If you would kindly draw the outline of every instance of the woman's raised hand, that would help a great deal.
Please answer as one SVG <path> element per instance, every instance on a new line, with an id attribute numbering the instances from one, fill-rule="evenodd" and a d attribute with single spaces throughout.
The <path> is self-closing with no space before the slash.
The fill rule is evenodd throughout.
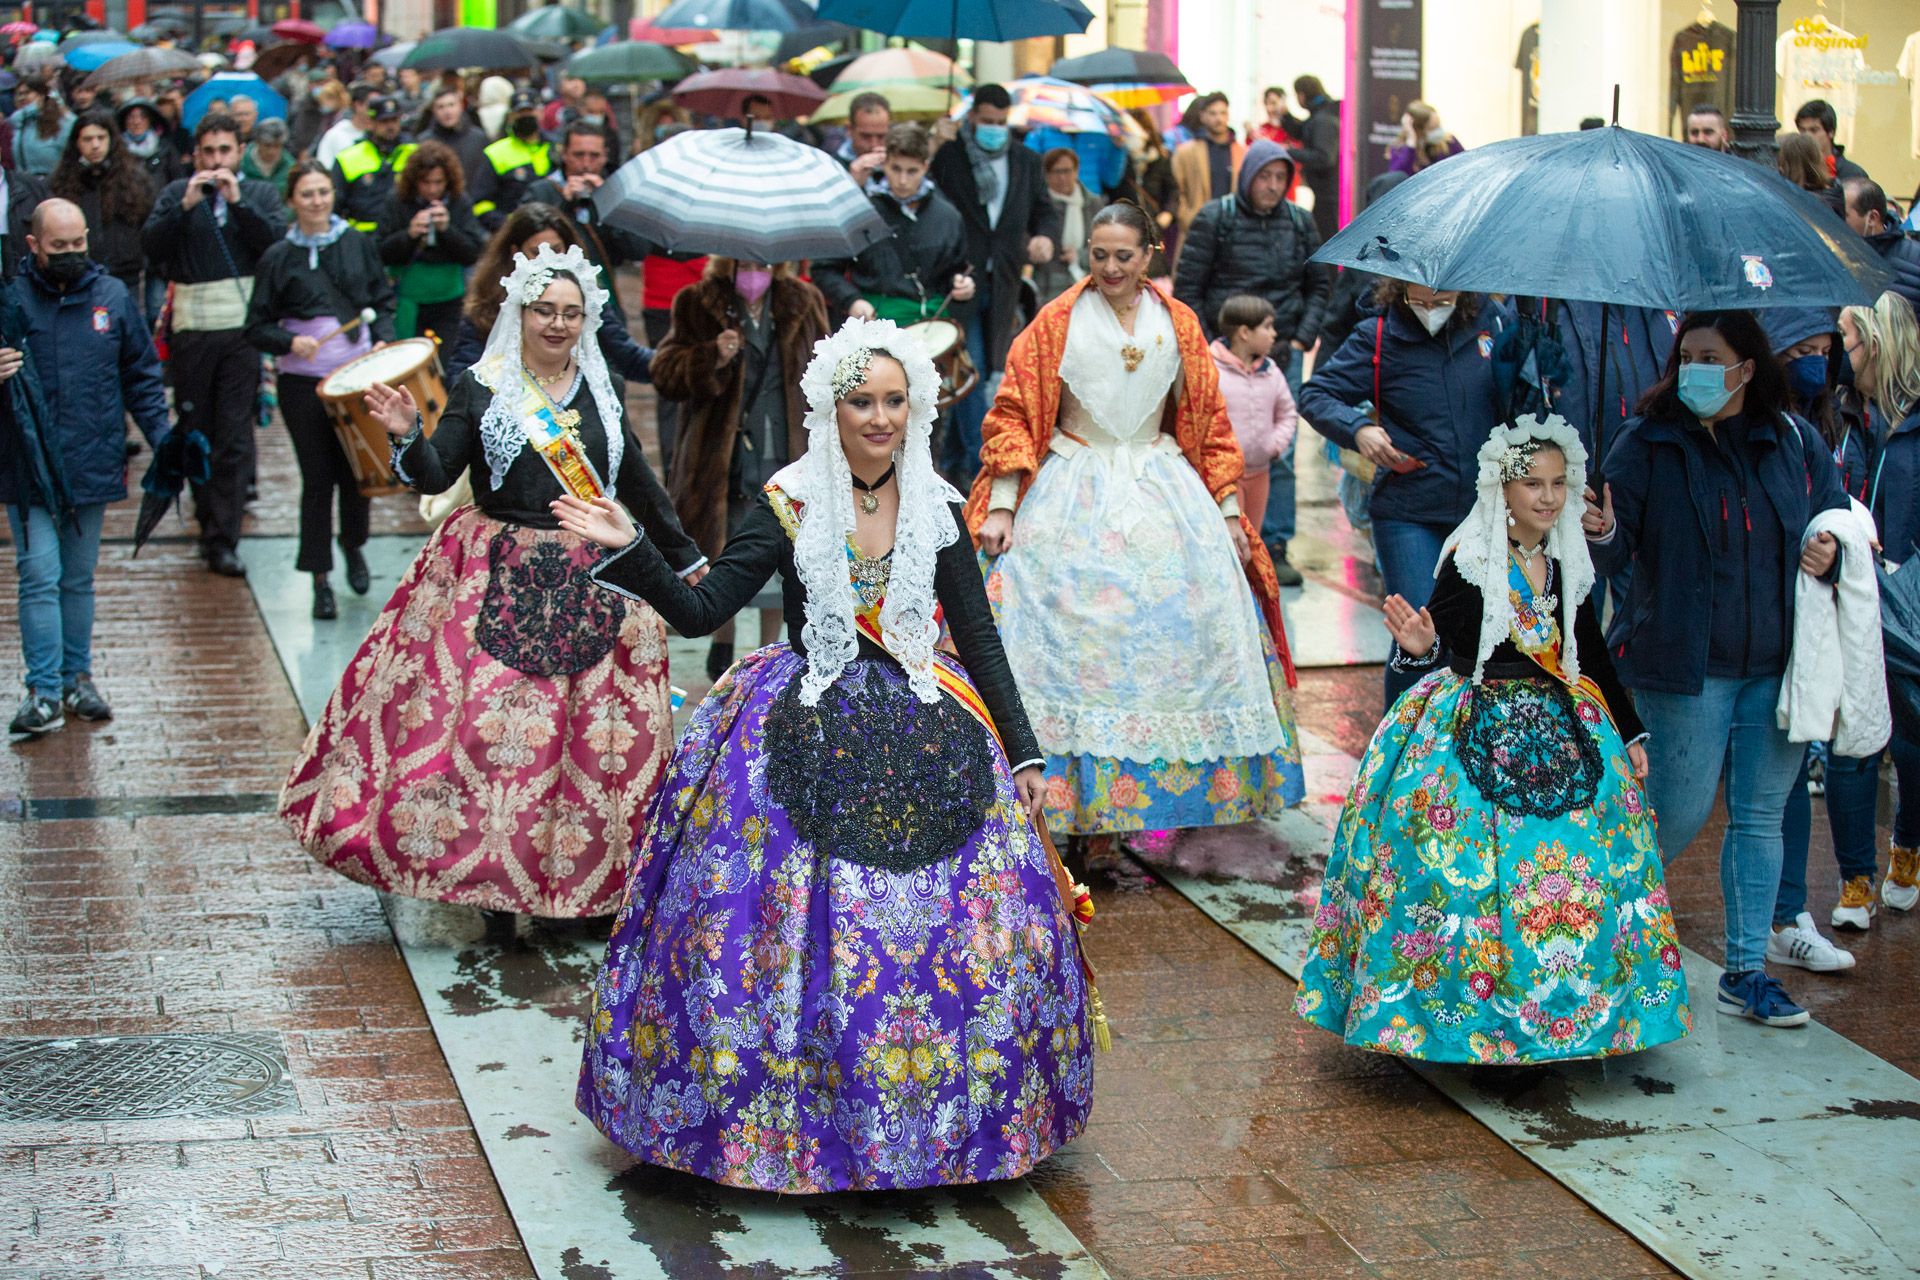
<path id="1" fill-rule="evenodd" d="M 412 431 L 418 418 L 418 408 L 410 392 L 403 387 L 397 389 L 377 381 L 366 390 L 364 399 L 368 410 L 391 437 L 405 437 Z"/>
<path id="2" fill-rule="evenodd" d="M 588 501 L 569 495 L 554 500 L 550 506 L 562 529 L 603 547 L 617 549 L 628 546 L 638 535 L 630 516 L 618 502 L 604 496 Z"/>
<path id="3" fill-rule="evenodd" d="M 1438 635 L 1430 614 L 1425 607 L 1415 610 L 1401 595 L 1388 595 L 1384 603 L 1386 624 L 1401 651 L 1409 656 L 1418 657 L 1431 651 Z"/>
<path id="4" fill-rule="evenodd" d="M 1013 526 L 1013 513 L 1003 509 L 991 511 L 983 522 L 980 532 L 980 547 L 988 556 L 997 556 L 1005 553 L 1011 546 Z"/>

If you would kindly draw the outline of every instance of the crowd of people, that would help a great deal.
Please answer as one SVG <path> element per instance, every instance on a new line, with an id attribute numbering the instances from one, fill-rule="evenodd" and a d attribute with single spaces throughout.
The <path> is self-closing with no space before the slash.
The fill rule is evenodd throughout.
<path id="1" fill-rule="evenodd" d="M 499 942 L 526 916 L 615 918 L 593 999 L 578 1105 L 611 1140 L 644 1159 L 738 1186 L 788 1192 L 904 1187 L 1019 1176 L 1082 1129 L 1105 1015 L 1077 942 L 1094 876 L 1139 832 L 1231 826 L 1278 815 L 1304 792 L 1282 589 L 1297 586 L 1295 464 L 1304 425 L 1337 451 L 1376 561 L 1394 653 L 1384 675 L 1385 713 L 1343 811 L 1313 924 L 1299 1013 L 1357 1045 L 1430 1060 L 1513 1063 L 1635 1052 L 1685 1036 L 1693 1018 L 1664 873 L 1725 794 L 1723 1011 L 1779 1028 L 1808 1020 L 1767 966 L 1837 971 L 1854 963 L 1807 911 L 1808 784 L 1821 780 L 1843 883 L 1833 928 L 1920 905 L 1920 809 L 1901 803 L 1882 870 L 1874 814 L 1881 760 L 1920 788 L 1920 747 L 1869 704 L 1814 749 L 1775 720 L 1784 695 L 1859 676 L 1860 657 L 1815 651 L 1812 617 L 1846 605 L 1920 545 L 1920 245 L 1886 192 L 1834 145 L 1831 107 L 1806 103 L 1778 163 L 1889 264 L 1895 284 L 1869 308 L 1687 313 L 1538 302 L 1567 374 L 1517 423 L 1490 353 L 1535 304 L 1332 269 L 1312 259 L 1338 225 L 1339 105 L 1311 75 L 1264 93 L 1260 118 L 1237 130 L 1224 95 L 1198 96 L 1170 129 L 1145 128 L 1117 173 L 1014 130 L 1007 88 L 980 84 L 961 116 L 926 128 L 862 93 L 837 132 L 773 121 L 768 100 L 743 99 L 740 116 L 820 144 L 869 198 L 889 234 L 851 258 L 807 262 L 675 257 L 604 216 L 593 194 L 629 155 L 711 124 L 657 101 L 629 144 L 589 87 L 321 66 L 289 71 L 290 120 L 266 119 L 241 95 L 185 125 L 178 85 L 109 99 L 67 79 L 20 82 L 5 151 L 0 410 L 13 431 L 0 474 L 14 534 L 28 694 L 10 728 L 19 740 L 112 715 L 90 662 L 92 579 L 106 506 L 126 496 L 128 415 L 157 456 L 205 455 L 190 475 L 205 567 L 237 577 L 262 412 L 278 407 L 302 477 L 296 570 L 312 577 L 314 618 L 335 619 L 334 566 L 365 595 L 370 500 L 321 394 L 329 375 L 393 342 L 438 338 L 445 400 L 382 376 L 364 394 L 392 479 L 442 501 L 431 533 L 328 702 L 291 770 L 280 812 L 316 860 L 377 889 L 480 909 Z M 1463 151 L 1431 104 L 1410 103 L 1369 201 Z M 666 628 L 709 641 L 709 692 L 675 740 Z M 628 420 L 626 383 L 651 382 L 660 406 L 657 472 Z M 1708 106 L 1687 121 L 1689 143 L 1726 150 L 1727 122 Z M 644 330 L 633 336 L 617 283 L 639 269 Z M 758 648 L 735 644 L 743 611 L 758 611 Z M 939 320 L 953 347 L 930 351 L 919 332 Z"/>

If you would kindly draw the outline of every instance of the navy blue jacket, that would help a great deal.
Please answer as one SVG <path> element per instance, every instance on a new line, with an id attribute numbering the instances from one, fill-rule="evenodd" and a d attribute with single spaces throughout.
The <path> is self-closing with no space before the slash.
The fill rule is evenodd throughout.
<path id="1" fill-rule="evenodd" d="M 618 300 L 610 292 L 602 314 L 601 324 L 595 336 L 611 373 L 628 381 L 650 384 L 653 349 L 639 345 L 632 337 Z M 449 385 L 484 354 L 487 336 L 478 332 L 463 312 L 452 345 L 443 349 L 442 362 Z"/>
<path id="2" fill-rule="evenodd" d="M 1595 438 L 1595 390 L 1601 394 L 1601 436 L 1608 447 L 1635 413 L 1642 394 L 1660 379 L 1672 349 L 1678 320 L 1672 313 L 1648 308 L 1608 306 L 1604 345 L 1601 331 L 1601 303 L 1573 301 L 1560 304 L 1556 318 L 1556 335 L 1570 362 L 1567 383 L 1554 395 L 1554 408 L 1576 428 L 1591 457 L 1599 456 Z M 1605 384 L 1602 388 L 1603 344 Z"/>
<path id="3" fill-rule="evenodd" d="M 1907 299 L 1916 309 L 1920 311 L 1920 235 L 1908 233 L 1895 225 L 1866 241 L 1879 253 L 1893 275 L 1891 289 Z"/>
<path id="4" fill-rule="evenodd" d="M 1873 461 L 1867 503 L 1874 516 L 1886 559 L 1900 564 L 1920 554 L 1920 407 L 1916 407 L 1881 440 Z"/>
<path id="5" fill-rule="evenodd" d="M 10 285 L 29 322 L 26 343 L 46 397 L 72 500 L 77 505 L 110 503 L 127 497 L 125 417 L 130 412 L 151 446 L 170 431 L 161 368 L 143 316 L 124 284 L 95 262 L 77 285 L 62 293 L 48 284 L 26 258 Z M 9 413 L 0 442 L 0 503 L 15 504 L 25 500 L 25 483 L 17 465 L 22 451 Z"/>
<path id="6" fill-rule="evenodd" d="M 1604 577 L 1634 566 L 1627 603 L 1616 618 L 1609 639 L 1621 679 L 1630 688 L 1697 696 L 1704 686 L 1716 626 L 1733 622 L 1727 615 L 1739 602 L 1717 600 L 1713 586 L 1723 545 L 1750 549 L 1752 560 L 1745 567 L 1754 597 L 1779 601 L 1781 635 L 1790 637 L 1800 545 L 1808 522 L 1821 511 L 1844 508 L 1848 501 L 1825 443 L 1811 424 L 1799 419 L 1754 422 L 1743 429 L 1756 446 L 1758 495 L 1751 512 L 1772 525 L 1737 538 L 1722 529 L 1723 522 L 1741 521 L 1739 510 L 1722 511 L 1707 451 L 1718 448 L 1696 421 L 1644 417 L 1631 420 L 1611 446 L 1604 468 L 1618 526 L 1609 541 L 1591 545 L 1596 569 Z"/>
<path id="7" fill-rule="evenodd" d="M 1382 336 L 1378 369 L 1380 417 L 1396 448 L 1427 465 L 1403 476 L 1381 468 L 1370 499 L 1371 517 L 1453 526 L 1463 520 L 1475 503 L 1478 451 L 1499 418 L 1491 356 L 1492 337 L 1512 322 L 1505 307 L 1486 299 L 1473 323 L 1448 327 L 1434 337 L 1400 304 L 1390 307 L 1384 319 L 1360 322 L 1335 354 L 1302 386 L 1298 408 L 1315 430 L 1342 447 L 1355 448 L 1355 433 L 1370 422 L 1359 406 L 1375 399 L 1375 334 Z"/>

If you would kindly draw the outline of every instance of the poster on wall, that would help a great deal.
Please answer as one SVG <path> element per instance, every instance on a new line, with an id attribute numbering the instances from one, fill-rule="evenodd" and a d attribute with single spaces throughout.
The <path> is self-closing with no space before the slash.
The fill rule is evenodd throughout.
<path id="1" fill-rule="evenodd" d="M 1351 191 L 1362 194 L 1373 179 L 1388 171 L 1388 152 L 1399 140 L 1402 116 L 1409 104 L 1420 98 L 1422 75 L 1422 0 L 1362 0 L 1358 7 L 1349 107 L 1357 109 L 1355 133 L 1359 163 L 1350 165 Z"/>

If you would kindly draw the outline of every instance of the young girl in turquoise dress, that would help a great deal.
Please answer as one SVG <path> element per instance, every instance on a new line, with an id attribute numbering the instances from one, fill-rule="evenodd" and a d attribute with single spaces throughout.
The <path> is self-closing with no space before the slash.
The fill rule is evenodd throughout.
<path id="1" fill-rule="evenodd" d="M 1338 823 L 1295 1007 L 1303 1017 L 1360 1047 L 1433 1062 L 1528 1063 L 1629 1053 L 1679 1039 L 1691 1028 L 1686 983 L 1645 789 L 1645 732 L 1610 662 L 1589 594 L 1594 580 L 1576 501 L 1586 482 L 1586 452 L 1563 418 L 1553 417 L 1497 427 L 1479 453 L 1477 506 L 1446 543 L 1429 606 L 1416 611 L 1399 595 L 1385 601 L 1398 666 L 1431 671 L 1398 699 L 1365 754 Z"/>

